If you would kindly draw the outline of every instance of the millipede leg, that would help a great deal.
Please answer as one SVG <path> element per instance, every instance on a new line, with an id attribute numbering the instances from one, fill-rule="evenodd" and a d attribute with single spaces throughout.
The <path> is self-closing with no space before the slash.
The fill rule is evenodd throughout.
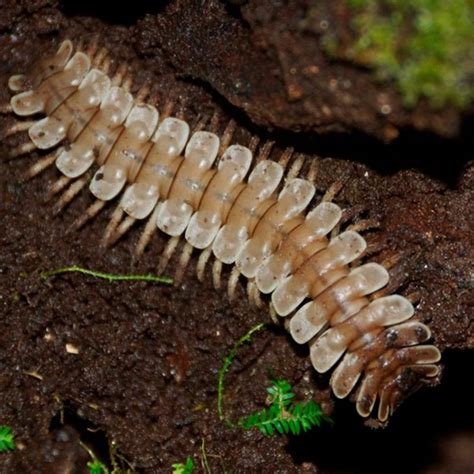
<path id="1" fill-rule="evenodd" d="M 260 148 L 257 157 L 255 161 L 255 165 L 261 161 L 267 160 L 269 157 L 272 149 L 274 145 L 274 141 L 266 141 Z"/>
<path id="2" fill-rule="evenodd" d="M 203 130 L 206 125 L 206 124 L 208 121 L 208 116 L 203 116 L 199 118 L 198 121 L 195 126 L 192 130 L 192 133 L 195 133 Z"/>
<path id="3" fill-rule="evenodd" d="M 236 123 L 234 120 L 230 120 L 227 125 L 221 137 L 220 143 L 220 147 L 218 155 L 221 157 L 224 152 L 229 146 L 236 128 Z"/>
<path id="4" fill-rule="evenodd" d="M 175 105 L 175 104 L 174 100 L 168 100 L 165 104 L 159 118 L 161 122 L 172 115 Z"/>
<path id="5" fill-rule="evenodd" d="M 247 295 L 248 300 L 251 305 L 256 305 L 254 299 L 254 294 L 251 281 L 247 281 L 246 289 Z"/>
<path id="6" fill-rule="evenodd" d="M 252 155 L 255 155 L 256 150 L 260 141 L 260 139 L 257 135 L 253 135 L 250 140 L 248 146 L 248 147 L 252 153 Z"/>
<path id="7" fill-rule="evenodd" d="M 79 39 L 79 40 L 75 46 L 76 53 L 77 52 L 84 52 L 84 41 L 83 39 Z"/>
<path id="8" fill-rule="evenodd" d="M 50 200 L 57 194 L 62 190 L 71 182 L 71 178 L 69 178 L 66 176 L 61 176 L 50 188 L 47 194 L 46 199 L 46 203 Z"/>
<path id="9" fill-rule="evenodd" d="M 335 197 L 340 191 L 344 185 L 343 181 L 340 180 L 333 183 L 326 192 L 323 196 L 321 202 L 332 202 Z M 337 236 L 340 232 L 341 224 L 347 220 L 347 216 L 342 215 L 344 216 L 332 230 L 330 234 L 331 239 Z"/>
<path id="10" fill-rule="evenodd" d="M 215 259 L 212 270 L 213 284 L 213 285 L 215 289 L 219 289 L 221 286 L 222 263 L 219 259 Z"/>
<path id="11" fill-rule="evenodd" d="M 67 231 L 77 230 L 79 229 L 99 213 L 101 209 L 105 206 L 106 202 L 107 201 L 97 200 L 73 223 Z"/>
<path id="12" fill-rule="evenodd" d="M 378 253 L 387 248 L 387 242 L 375 241 L 373 242 L 368 242 L 368 244 L 365 253 L 364 251 L 365 256 L 369 256 Z"/>
<path id="13" fill-rule="evenodd" d="M 331 240 L 339 235 L 341 230 L 341 222 L 338 222 L 334 228 L 332 230 L 329 235 Z"/>
<path id="14" fill-rule="evenodd" d="M 92 67 L 95 68 L 99 68 L 108 54 L 108 50 L 105 48 L 101 48 L 95 56 L 93 57 L 92 62 Z"/>
<path id="15" fill-rule="evenodd" d="M 120 224 L 113 235 L 111 237 L 108 244 L 110 245 L 114 245 L 130 228 L 136 221 L 136 219 L 130 216 L 127 216 Z"/>
<path id="16" fill-rule="evenodd" d="M 181 100 L 176 104 L 175 108 L 174 113 L 175 118 L 177 118 L 181 120 L 186 121 L 186 109 L 187 105 L 185 101 Z M 169 117 L 171 114 L 171 110 L 168 115 Z"/>
<path id="17" fill-rule="evenodd" d="M 174 253 L 177 247 L 180 240 L 180 236 L 171 237 L 166 246 L 166 247 L 161 256 L 158 267 L 158 274 L 163 274 L 167 266 L 170 259 Z"/>
<path id="18" fill-rule="evenodd" d="M 370 296 L 370 300 L 373 301 L 382 297 L 387 296 L 393 293 L 399 286 L 397 285 L 391 280 L 388 285 L 384 288 L 371 295 Z"/>
<path id="19" fill-rule="evenodd" d="M 275 310 L 272 304 L 270 303 L 268 307 L 269 313 L 269 315 L 271 319 L 274 324 L 280 324 L 281 320 Z M 289 323 L 290 322 L 290 318 L 285 318 L 284 321 Z"/>
<path id="20" fill-rule="evenodd" d="M 179 261 L 178 266 L 175 273 L 175 280 L 178 284 L 182 281 L 185 272 L 188 266 L 194 247 L 190 243 L 186 242 L 182 250 Z"/>
<path id="21" fill-rule="evenodd" d="M 366 209 L 362 206 L 360 205 L 356 205 L 349 208 L 344 209 L 341 217 L 340 221 L 342 224 L 346 223 L 350 221 L 354 221 L 359 218 L 359 215 L 363 213 Z"/>
<path id="22" fill-rule="evenodd" d="M 99 66 L 99 69 L 106 74 L 109 75 L 109 73 L 111 65 L 111 58 L 108 56 L 107 55 Z"/>
<path id="23" fill-rule="evenodd" d="M 8 155 L 9 160 L 10 159 L 30 153 L 36 150 L 36 145 L 32 142 L 27 142 L 14 148 Z"/>
<path id="24" fill-rule="evenodd" d="M 0 104 L 0 113 L 3 114 L 8 114 L 12 112 L 13 110 L 10 104 L 11 103 L 3 103 L 5 104 Z"/>
<path id="25" fill-rule="evenodd" d="M 261 309 L 264 308 L 264 303 L 261 297 L 261 294 L 256 285 L 255 286 L 255 300 L 257 304 L 257 307 Z"/>
<path id="26" fill-rule="evenodd" d="M 115 209 L 107 226 L 105 230 L 102 238 L 101 243 L 104 247 L 110 246 L 110 240 L 122 218 L 124 214 L 124 212 L 121 206 L 121 203 L 119 202 Z"/>
<path id="27" fill-rule="evenodd" d="M 381 265 L 390 271 L 390 276 L 389 283 L 383 288 L 376 292 L 371 295 L 371 298 L 377 299 L 383 296 L 386 296 L 395 292 L 403 285 L 406 280 L 407 276 L 406 268 L 403 264 L 399 265 L 398 264 L 406 255 L 395 254 L 381 262 Z"/>
<path id="28" fill-rule="evenodd" d="M 362 232 L 367 230 L 376 228 L 380 228 L 380 223 L 378 220 L 374 219 L 363 219 L 348 226 L 346 230 L 349 230 L 357 232 Z"/>
<path id="29" fill-rule="evenodd" d="M 219 124 L 220 114 L 216 111 L 215 111 L 211 119 L 208 127 L 208 131 L 212 133 L 217 133 L 217 132 L 219 128 Z"/>
<path id="30" fill-rule="evenodd" d="M 198 259 L 198 262 L 196 268 L 196 274 L 199 281 L 202 282 L 204 281 L 205 268 L 210 257 L 212 253 L 212 249 L 213 248 L 209 247 L 202 251 Z"/>
<path id="31" fill-rule="evenodd" d="M 280 156 L 278 162 L 282 167 L 285 170 L 293 154 L 294 149 L 291 147 L 287 147 Z"/>
<path id="32" fill-rule="evenodd" d="M 113 86 L 120 86 L 125 77 L 127 73 L 127 67 L 124 63 L 120 63 L 112 79 L 111 84 Z"/>
<path id="33" fill-rule="evenodd" d="M 131 89 L 133 84 L 133 78 L 127 70 L 127 75 L 125 76 L 124 77 L 120 86 L 120 87 L 124 89 L 125 91 L 130 92 Z"/>
<path id="34" fill-rule="evenodd" d="M 283 326 L 287 332 L 291 332 L 290 325 L 291 318 L 284 318 L 283 321 Z M 280 321 L 276 320 L 272 321 L 275 322 L 276 324 L 280 323 L 281 324 L 282 322 L 280 318 Z"/>
<path id="35" fill-rule="evenodd" d="M 56 204 L 53 209 L 53 214 L 58 215 L 74 198 L 83 188 L 87 183 L 90 177 L 89 173 L 81 177 L 72 183 L 69 188 L 65 191 Z"/>
<path id="36" fill-rule="evenodd" d="M 286 181 L 288 181 L 297 178 L 301 170 L 304 163 L 304 159 L 303 155 L 299 154 L 298 154 L 296 159 L 295 160 L 292 164 L 286 176 Z"/>
<path id="37" fill-rule="evenodd" d="M 36 176 L 42 172 L 54 163 L 57 157 L 63 149 L 61 148 L 54 152 L 49 154 L 34 164 L 26 171 L 25 176 L 25 180 L 30 179 Z"/>
<path id="38" fill-rule="evenodd" d="M 390 256 L 385 258 L 381 264 L 383 266 L 388 270 L 394 268 L 401 260 L 403 256 L 404 255 L 397 254 L 393 254 Z"/>
<path id="39" fill-rule="evenodd" d="M 254 280 L 249 284 L 252 300 L 257 308 L 261 308 L 265 305 L 264 304 L 261 298 L 261 294 Z"/>
<path id="40" fill-rule="evenodd" d="M 312 159 L 310 163 L 308 172 L 306 176 L 306 179 L 312 183 L 315 184 L 316 179 L 318 170 L 318 162 L 316 159 Z"/>
<path id="41" fill-rule="evenodd" d="M 375 219 L 363 219 L 350 225 L 344 230 L 348 231 L 361 232 L 371 229 L 380 227 L 380 223 Z M 361 265 L 363 259 L 367 258 L 368 253 L 366 248 L 363 254 L 356 259 L 351 262 L 350 267 L 355 268 Z"/>
<path id="42" fill-rule="evenodd" d="M 404 296 L 414 305 L 415 305 L 419 303 L 422 297 L 421 293 L 417 291 L 416 291 Z"/>
<path id="43" fill-rule="evenodd" d="M 235 266 L 234 266 L 231 272 L 228 283 L 228 296 L 230 301 L 233 301 L 235 298 L 235 294 L 240 275 L 239 269 Z"/>
<path id="44" fill-rule="evenodd" d="M 157 230 L 156 219 L 157 221 L 158 210 L 159 206 L 157 205 L 155 209 L 149 218 L 141 235 L 138 243 L 136 247 L 134 252 L 135 258 L 139 258 L 143 253 L 150 240 L 152 236 Z"/>
<path id="45" fill-rule="evenodd" d="M 137 94 L 135 99 L 136 103 L 143 104 L 149 95 L 150 93 L 150 87 L 147 85 L 143 85 L 139 90 Z"/>
<path id="46" fill-rule="evenodd" d="M 98 47 L 98 37 L 96 36 L 94 36 L 90 42 L 90 43 L 86 49 L 86 53 L 89 57 L 90 58 L 94 58 L 94 57 L 96 54 Z M 94 65 L 94 63 L 92 60 L 92 64 Z"/>
<path id="47" fill-rule="evenodd" d="M 248 281 L 247 284 L 247 295 L 250 303 L 254 305 L 258 308 L 262 308 L 263 306 L 263 301 L 262 301 L 260 293 L 256 284 L 254 281 Z"/>
<path id="48" fill-rule="evenodd" d="M 339 180 L 339 181 L 334 182 L 329 188 L 324 195 L 322 199 L 323 202 L 332 202 L 336 195 L 340 192 L 344 185 L 344 181 Z"/>
<path id="49" fill-rule="evenodd" d="M 29 121 L 20 121 L 5 129 L 4 130 L 0 137 L 2 140 L 8 137 L 13 135 L 27 130 L 37 122 L 33 120 Z"/>

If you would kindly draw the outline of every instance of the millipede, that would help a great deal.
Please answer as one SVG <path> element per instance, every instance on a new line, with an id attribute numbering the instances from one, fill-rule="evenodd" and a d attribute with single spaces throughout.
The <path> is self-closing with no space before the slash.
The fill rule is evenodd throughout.
<path id="1" fill-rule="evenodd" d="M 8 86 L 13 96 L 1 109 L 20 118 L 3 132 L 3 138 L 26 131 L 30 140 L 10 151 L 11 158 L 39 150 L 46 152 L 27 172 L 30 179 L 54 164 L 62 175 L 49 189 L 50 196 L 58 196 L 53 212 L 60 213 L 87 185 L 95 200 L 68 229 L 79 229 L 100 212 L 109 201 L 117 203 L 101 240 L 104 246 L 112 245 L 138 221 L 146 222 L 134 252 L 139 258 L 157 231 L 169 237 L 158 266 L 158 272 L 164 272 L 174 253 L 181 249 L 175 280 L 180 281 L 194 251 L 198 252 L 196 271 L 198 279 L 202 281 L 210 264 L 213 286 L 221 288 L 223 269 L 228 267 L 227 293 L 233 299 L 241 277 L 247 278 L 247 293 L 250 301 L 260 307 L 267 305 L 273 320 L 282 321 L 295 343 L 308 345 L 312 365 L 319 374 L 331 371 L 330 385 L 336 398 L 352 397 L 361 416 L 370 417 L 377 403 L 376 418 L 384 423 L 408 393 L 435 378 L 439 373 L 440 350 L 427 342 L 432 337 L 429 327 L 414 318 L 414 307 L 409 299 L 397 294 L 390 294 L 388 272 L 383 264 L 363 261 L 368 246 L 357 223 L 341 230 L 342 209 L 332 201 L 342 184 L 337 182 L 318 200 L 314 183 L 316 168 L 311 162 L 302 174 L 303 156 L 292 157 L 292 149 L 283 150 L 278 159 L 270 159 L 271 141 L 262 145 L 254 138 L 244 145 L 231 144 L 236 124 L 231 120 L 219 138 L 214 119 L 199 121 L 191 128 L 182 115 L 173 113 L 173 101 L 164 103 L 159 113 L 150 90 L 143 86 L 134 97 L 131 93 L 131 80 L 126 67 L 112 65 L 108 51 L 94 43 L 74 45 L 68 38 L 61 43 L 56 53 L 38 62 L 28 73 L 10 76 Z"/>

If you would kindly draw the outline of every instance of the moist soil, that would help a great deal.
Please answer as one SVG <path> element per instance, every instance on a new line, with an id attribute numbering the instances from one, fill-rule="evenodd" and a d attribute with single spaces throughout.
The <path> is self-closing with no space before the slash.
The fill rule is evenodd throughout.
<path id="1" fill-rule="evenodd" d="M 93 202 L 89 192 L 82 192 L 63 213 L 53 216 L 53 201 L 46 202 L 47 190 L 60 176 L 53 167 L 32 181 L 23 181 L 24 171 L 43 155 L 37 152 L 8 161 L 4 158 L 13 147 L 28 140 L 23 134 L 7 139 L 0 146 L 0 229 L 0 423 L 14 428 L 17 450 L 0 456 L 0 473 L 83 473 L 89 458 L 79 441 L 86 443 L 100 457 L 107 460 L 107 444 L 110 440 L 139 473 L 171 472 L 171 465 L 192 456 L 198 472 L 206 472 L 200 463 L 205 456 L 212 472 L 327 473 L 466 473 L 474 470 L 474 422 L 468 384 L 474 361 L 474 297 L 472 292 L 474 165 L 472 159 L 473 120 L 449 110 L 430 113 L 422 103 L 415 111 L 404 111 L 391 87 L 373 83 L 369 73 L 347 64 L 328 64 L 319 48 L 317 32 L 309 33 L 298 21 L 309 6 L 303 1 L 284 4 L 256 0 L 244 3 L 174 1 L 159 5 L 142 2 L 112 8 L 90 2 L 2 1 L 0 23 L 0 103 L 8 102 L 7 77 L 22 71 L 65 38 L 93 40 L 110 49 L 113 60 L 128 64 L 137 88 L 149 84 L 159 105 L 172 98 L 177 108 L 192 125 L 217 112 L 220 132 L 232 118 L 238 124 L 234 140 L 245 145 L 252 136 L 274 141 L 273 158 L 289 145 L 319 166 L 315 185 L 320 196 L 337 180 L 344 184 L 335 201 L 348 211 L 351 222 L 369 218 L 375 225 L 363 233 L 374 250 L 372 261 L 392 261 L 393 290 L 417 297 L 417 317 L 431 327 L 434 341 L 443 351 L 443 373 L 437 386 L 420 390 L 400 406 L 386 429 L 373 430 L 365 426 L 350 401 L 334 401 L 328 386 L 328 376 L 317 376 L 309 363 L 307 348 L 293 343 L 284 328 L 272 322 L 266 312 L 249 304 L 242 284 L 235 301 L 229 302 L 225 290 L 229 270 L 223 272 L 223 290 L 214 290 L 209 269 L 202 284 L 193 276 L 197 258 L 193 256 L 182 284 L 171 286 L 142 282 L 108 282 L 73 273 L 44 279 L 40 272 L 74 264 L 109 273 L 154 273 L 167 239 L 157 233 L 142 258 L 136 261 L 131 256 L 143 226 L 135 226 L 115 245 L 105 250 L 99 242 L 115 205 L 109 206 L 80 231 L 68 232 L 69 225 Z M 269 325 L 240 350 L 226 378 L 223 402 L 226 416 L 234 420 L 263 408 L 270 378 L 285 378 L 292 384 L 299 400 L 315 399 L 336 423 L 297 437 L 264 437 L 260 432 L 229 429 L 217 418 L 217 373 L 233 344 L 254 325 L 263 321 Z M 391 115 L 380 114 L 380 94 L 390 98 Z M 12 116 L 0 114 L 0 130 L 14 122 Z M 329 19 L 337 2 L 321 2 Z M 179 258 L 175 256 L 165 273 L 173 276 Z"/>

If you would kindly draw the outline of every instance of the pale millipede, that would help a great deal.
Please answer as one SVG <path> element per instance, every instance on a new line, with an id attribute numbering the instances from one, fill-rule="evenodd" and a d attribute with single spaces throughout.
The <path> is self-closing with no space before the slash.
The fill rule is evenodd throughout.
<path id="1" fill-rule="evenodd" d="M 331 201 L 335 189 L 329 190 L 318 205 L 308 212 L 307 208 L 314 201 L 315 191 L 310 172 L 306 179 L 297 178 L 303 159 L 297 159 L 288 167 L 291 151 L 284 152 L 278 161 L 269 160 L 269 145 L 262 146 L 253 158 L 257 143 L 253 142 L 248 146 L 230 145 L 234 124 L 230 123 L 220 139 L 213 131 L 205 131 L 203 122 L 190 135 L 190 126 L 180 118 L 171 117 L 172 105 L 166 105 L 160 115 L 155 107 L 144 102 L 149 92 L 143 88 L 134 99 L 129 91 L 130 83 L 125 69 L 120 67 L 109 78 L 110 62 L 107 51 L 94 44 L 75 50 L 71 40 L 62 41 L 56 55 L 39 62 L 30 74 L 10 76 L 8 86 L 15 94 L 3 109 L 21 117 L 43 115 L 38 120 L 17 122 L 4 132 L 5 136 L 26 130 L 31 140 L 11 152 L 14 157 L 35 150 L 55 149 L 31 167 L 28 174 L 33 177 L 54 163 L 63 175 L 51 188 L 52 195 L 64 191 L 55 209 L 59 213 L 87 184 L 96 200 L 71 227 L 78 228 L 98 213 L 107 202 L 117 198 L 118 204 L 104 235 L 104 244 L 113 243 L 137 221 L 148 219 L 135 252 L 140 255 L 157 229 L 171 237 L 162 255 L 159 267 L 161 273 L 183 237 L 185 241 L 176 278 L 181 277 L 194 249 L 201 251 L 197 265 L 197 276 L 202 281 L 207 262 L 214 256 L 212 275 L 215 288 L 220 286 L 223 265 L 233 265 L 228 284 L 229 297 L 233 298 L 240 275 L 248 278 L 248 298 L 260 305 L 262 293 L 269 295 L 272 316 L 283 318 L 292 337 L 299 344 L 309 344 L 311 362 L 317 372 L 324 373 L 335 367 L 329 382 L 336 397 L 344 398 L 354 391 L 357 411 L 363 417 L 369 417 L 378 399 L 377 419 L 384 423 L 407 392 L 436 377 L 439 372 L 440 351 L 435 346 L 422 344 L 431 338 L 430 328 L 413 318 L 415 308 L 407 298 L 383 293 L 389 279 L 388 271 L 378 263 L 358 263 L 368 244 L 353 228 L 337 233 L 343 211 Z"/>

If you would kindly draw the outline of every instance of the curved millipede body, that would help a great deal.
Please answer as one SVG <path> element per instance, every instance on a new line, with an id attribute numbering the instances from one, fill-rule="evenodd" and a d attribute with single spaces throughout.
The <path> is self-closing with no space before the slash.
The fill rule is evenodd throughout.
<path id="1" fill-rule="evenodd" d="M 10 99 L 11 110 L 19 117 L 42 115 L 37 121 L 16 123 L 7 133 L 27 130 L 31 141 L 13 152 L 19 154 L 37 149 L 54 151 L 32 167 L 30 175 L 34 175 L 54 163 L 63 175 L 50 191 L 54 194 L 64 190 L 57 209 L 64 207 L 86 184 L 96 200 L 75 224 L 77 228 L 99 212 L 106 202 L 116 199 L 117 205 L 104 237 L 106 243 L 112 243 L 136 221 L 148 220 L 136 251 L 141 254 L 156 228 L 171 237 L 162 257 L 160 271 L 164 268 L 181 239 L 186 240 L 180 262 L 182 271 L 195 248 L 201 250 L 197 270 L 201 280 L 207 261 L 214 255 L 213 282 L 219 287 L 223 265 L 233 265 L 228 294 L 233 295 L 239 275 L 247 277 L 249 297 L 258 302 L 261 294 L 269 294 L 271 310 L 284 320 L 291 335 L 298 344 L 309 344 L 312 366 L 322 374 L 334 368 L 330 381 L 334 394 L 341 399 L 354 392 L 358 414 L 369 417 L 378 399 L 378 419 L 384 423 L 406 392 L 438 375 L 440 352 L 435 346 L 423 344 L 431 337 L 429 327 L 413 319 L 414 309 L 409 300 L 399 295 L 385 295 L 380 290 L 388 284 L 388 270 L 376 263 L 358 264 L 368 245 L 354 229 L 338 233 L 335 229 L 341 219 L 342 210 L 326 198 L 308 210 L 316 195 L 312 180 L 297 177 L 302 161 L 297 159 L 287 171 L 290 154 L 284 152 L 279 161 L 270 161 L 266 145 L 254 158 L 254 146 L 230 145 L 232 125 L 221 138 L 199 125 L 191 134 L 190 126 L 182 119 L 169 116 L 172 108 L 160 115 L 155 107 L 144 102 L 146 91 L 134 98 L 130 93 L 126 71 L 120 68 L 110 77 L 107 53 L 94 47 L 77 52 L 69 39 L 62 43 L 55 56 L 42 61 L 29 75 L 11 76 L 9 89 L 17 94 Z"/>

